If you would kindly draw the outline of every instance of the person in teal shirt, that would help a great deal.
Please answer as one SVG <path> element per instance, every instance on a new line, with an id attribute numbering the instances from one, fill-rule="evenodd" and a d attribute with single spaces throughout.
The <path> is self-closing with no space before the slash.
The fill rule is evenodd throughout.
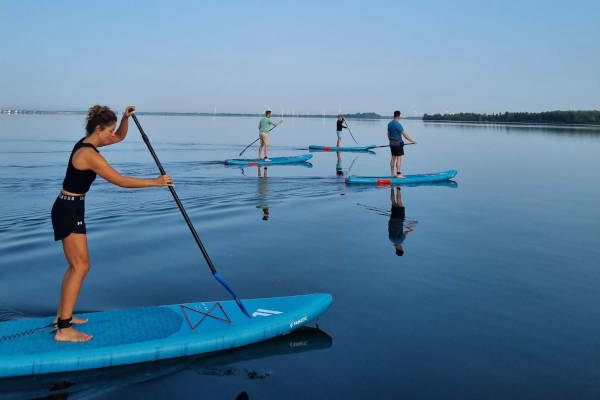
<path id="1" fill-rule="evenodd" d="M 260 144 L 258 152 L 258 159 L 260 159 L 263 148 L 264 148 L 264 161 L 271 161 L 268 157 L 268 150 L 270 143 L 269 131 L 279 125 L 270 119 L 271 115 L 271 111 L 266 109 L 265 116 L 260 121 L 258 126 L 259 132 Z M 279 124 L 283 123 L 283 119 L 279 121 Z"/>

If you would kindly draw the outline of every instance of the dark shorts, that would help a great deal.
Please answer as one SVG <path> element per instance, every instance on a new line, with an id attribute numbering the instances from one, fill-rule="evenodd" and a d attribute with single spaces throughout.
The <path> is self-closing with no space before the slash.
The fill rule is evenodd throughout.
<path id="1" fill-rule="evenodd" d="M 404 146 L 403 144 L 401 145 L 390 145 L 391 154 L 394 156 L 400 156 L 404 155 L 404 149 L 403 151 Z"/>
<path id="2" fill-rule="evenodd" d="M 56 241 L 64 239 L 71 233 L 77 233 L 86 234 L 86 227 L 84 219 L 85 209 L 85 196 L 68 196 L 60 194 L 54 203 L 51 213 L 52 224 L 54 232 L 54 240 Z"/>

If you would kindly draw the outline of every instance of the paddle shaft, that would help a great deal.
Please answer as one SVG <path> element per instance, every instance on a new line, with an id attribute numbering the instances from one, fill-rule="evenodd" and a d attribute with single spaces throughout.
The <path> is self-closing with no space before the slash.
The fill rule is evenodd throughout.
<path id="1" fill-rule="evenodd" d="M 351 136 L 357 145 L 358 145 L 358 143 L 354 137 L 348 124 L 347 120 L 344 119 L 344 121 L 346 124 L 346 128 L 348 129 Z"/>
<path id="2" fill-rule="evenodd" d="M 195 240 L 205 258 L 210 269 L 214 275 L 217 271 L 194 227 L 175 190 L 173 186 L 168 186 L 169 189 L 177 205 Z M 140 124 L 135 114 L 132 114 L 133 119 L 139 130 L 143 139 L 157 166 L 162 176 L 163 175 L 167 175 L 148 138 Z"/>
<path id="3" fill-rule="evenodd" d="M 376 146 L 372 148 L 375 148 L 390 147 L 390 145 L 382 145 L 380 146 Z M 412 145 L 415 143 L 405 143 L 401 145 L 404 145 L 402 146 Z"/>
<path id="4" fill-rule="evenodd" d="M 248 313 L 238 297 L 229 286 L 217 272 L 213 263 L 195 229 L 173 186 L 168 186 L 169 189 L 179 209 L 193 236 L 205 259 L 213 275 L 226 289 L 234 298 L 240 309 L 246 316 L 250 317 Z M 131 114 L 132 117 L 139 131 L 161 174 L 161 175 L 165 175 L 166 173 L 151 144 L 148 138 L 140 124 L 135 114 Z"/>
<path id="5" fill-rule="evenodd" d="M 260 139 L 260 135 L 259 138 L 258 138 L 244 148 L 239 154 L 240 157 L 249 147 L 250 147 Z M 278 124 L 269 130 L 269 132 L 270 132 L 278 126 L 280 125 Z"/>

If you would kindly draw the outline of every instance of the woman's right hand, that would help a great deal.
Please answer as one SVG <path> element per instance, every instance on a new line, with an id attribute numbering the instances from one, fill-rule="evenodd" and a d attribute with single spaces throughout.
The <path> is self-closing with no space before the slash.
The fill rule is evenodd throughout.
<path id="1" fill-rule="evenodd" d="M 161 175 L 154 179 L 155 185 L 158 186 L 174 186 L 171 176 L 167 174 L 163 175 Z"/>

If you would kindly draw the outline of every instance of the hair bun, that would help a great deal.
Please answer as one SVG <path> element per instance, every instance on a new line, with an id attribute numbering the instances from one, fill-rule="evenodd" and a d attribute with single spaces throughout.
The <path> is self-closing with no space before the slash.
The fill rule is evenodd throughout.
<path id="1" fill-rule="evenodd" d="M 86 120 L 86 130 L 89 136 L 94 130 L 99 124 L 102 128 L 116 121 L 117 120 L 116 115 L 108 106 L 102 106 L 97 104 L 89 108 L 88 113 Z"/>
<path id="2" fill-rule="evenodd" d="M 98 116 L 107 112 L 112 112 L 108 106 L 102 106 L 97 104 L 89 108 L 88 112 L 87 121 L 89 121 L 93 119 Z"/>

